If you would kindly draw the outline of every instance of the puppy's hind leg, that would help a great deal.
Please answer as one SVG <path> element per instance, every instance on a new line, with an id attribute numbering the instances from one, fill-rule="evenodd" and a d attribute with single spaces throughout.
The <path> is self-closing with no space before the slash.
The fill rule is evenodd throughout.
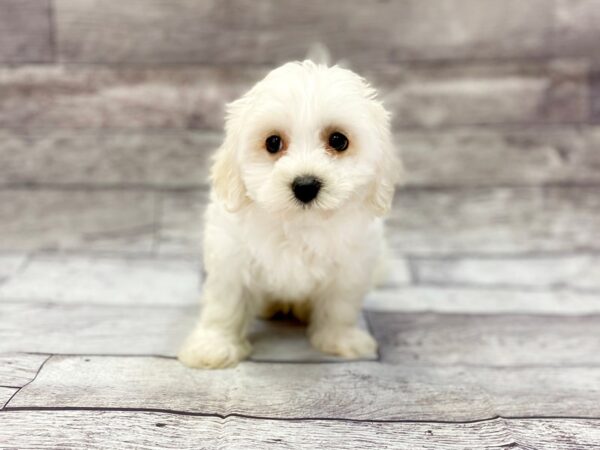
<path id="1" fill-rule="evenodd" d="M 209 274 L 204 287 L 203 307 L 201 313 L 199 322 L 178 353 L 178 357 L 181 362 L 189 367 L 214 369 L 234 366 L 251 352 L 251 347 L 246 337 L 249 321 L 253 315 L 251 299 L 239 281 L 230 276 L 213 276 Z"/>

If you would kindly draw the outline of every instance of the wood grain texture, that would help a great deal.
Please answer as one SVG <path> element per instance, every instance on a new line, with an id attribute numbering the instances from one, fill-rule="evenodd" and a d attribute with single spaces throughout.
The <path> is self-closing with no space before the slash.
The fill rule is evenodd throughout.
<path id="1" fill-rule="evenodd" d="M 455 286 L 484 286 L 505 288 L 509 287 L 522 288 L 562 288 L 589 290 L 600 290 L 600 256 L 595 254 L 574 254 L 566 255 L 513 258 L 478 258 L 474 257 L 438 258 L 418 258 L 411 263 L 418 283 Z"/>
<path id="2" fill-rule="evenodd" d="M 475 365 L 498 366 L 553 366 L 558 367 L 581 366 L 600 366 L 600 343 L 596 337 L 600 324 L 600 315 L 577 316 L 573 317 L 562 316 L 491 314 L 487 315 L 439 314 L 419 314 L 380 312 L 369 311 L 368 316 L 372 330 L 380 345 L 380 353 L 383 361 L 403 365 Z"/>
<path id="3" fill-rule="evenodd" d="M 374 311 L 432 312 L 477 314 L 518 313 L 564 315 L 571 315 L 594 314 L 600 312 L 600 305 L 597 292 L 576 292 L 568 289 L 560 290 L 539 290 L 491 287 L 416 286 L 397 286 L 391 289 L 381 290 L 369 293 L 365 300 L 365 308 Z"/>
<path id="4" fill-rule="evenodd" d="M 408 70 L 396 67 L 370 71 L 363 73 L 380 91 L 384 102 L 393 113 L 393 123 L 396 127 L 423 128 L 429 129 L 442 126 L 453 126 L 473 124 L 482 125 L 555 123 L 565 122 L 569 123 L 580 122 L 589 119 L 588 89 L 589 65 L 577 61 L 551 60 L 541 62 L 493 64 L 450 65 L 446 64 L 409 66 Z"/>
<path id="5" fill-rule="evenodd" d="M 0 411 L 4 407 L 13 396 L 18 390 L 18 388 L 16 388 L 0 386 Z"/>
<path id="6" fill-rule="evenodd" d="M 540 252 L 571 252 L 598 249 L 597 231 L 600 227 L 600 198 L 597 188 L 553 188 L 478 188 L 450 190 L 434 189 L 425 191 L 419 190 L 409 190 L 398 194 L 388 222 L 390 239 L 394 248 L 400 252 L 423 255 L 460 253 L 491 254 L 506 254 Z"/>
<path id="7" fill-rule="evenodd" d="M 42 130 L 27 132 L 5 129 L 0 131 L 0 153 L 3 163 L 0 169 L 0 184 L 8 186 L 18 184 L 83 185 L 98 186 L 159 186 L 164 188 L 194 186 L 205 186 L 207 182 L 209 157 L 221 143 L 221 134 L 176 130 L 166 130 L 158 132 L 151 130 L 132 132 L 113 130 L 109 132 L 66 130 Z"/>
<path id="8" fill-rule="evenodd" d="M 0 315 L 4 319 L 0 327 L 0 352 L 24 352 L 82 354 L 147 355 L 159 355 L 174 358 L 184 339 L 194 326 L 199 313 L 195 306 L 155 307 L 118 304 L 112 299 L 106 299 L 114 305 L 64 304 L 16 301 L 10 302 L 6 301 L 0 302 Z M 340 358 L 321 353 L 311 347 L 306 337 L 305 326 L 284 322 L 255 320 L 251 327 L 249 338 L 254 347 L 254 351 L 250 358 L 255 361 L 327 362 L 344 361 Z M 367 355 L 363 360 L 374 360 L 376 355 Z M 362 318 L 360 325 L 366 329 L 366 324 Z"/>
<path id="9" fill-rule="evenodd" d="M 52 60 L 54 51 L 52 42 L 50 8 L 51 0 L 0 0 L 0 63 L 31 63 L 48 62 Z"/>
<path id="10" fill-rule="evenodd" d="M 19 411 L 9 410 L 1 413 L 0 438 L 7 448 L 22 448 L 25 441 L 32 447 L 46 447 L 60 441 L 66 448 L 137 448 L 204 449 L 225 448 L 314 449 L 316 445 L 323 448 L 350 449 L 399 449 L 450 450 L 479 449 L 500 450 L 508 448 L 541 448 L 552 450 L 593 448 L 600 439 L 598 421 L 581 419 L 574 420 L 556 419 L 532 420 L 500 419 L 468 424 L 419 423 L 370 423 L 334 421 L 288 421 L 258 420 L 236 417 L 227 418 L 183 416 L 145 412 L 81 411 Z"/>
<path id="11" fill-rule="evenodd" d="M 0 167 L 0 185 L 9 186 L 19 184 L 113 186 L 141 186 L 167 188 L 202 188 L 207 186 L 210 156 L 221 143 L 222 133 L 185 130 L 44 130 L 29 131 L 0 129 L 0 153 L 3 163 Z M 403 182 L 409 186 L 455 186 L 532 185 L 566 183 L 596 183 L 600 181 L 600 128 L 591 126 L 536 126 L 527 128 L 515 127 L 463 127 L 441 130 L 417 131 L 399 131 L 396 135 L 396 144 L 405 164 L 407 177 Z"/>
<path id="12" fill-rule="evenodd" d="M 497 128 L 469 127 L 423 132 L 401 132 L 397 134 L 396 141 L 406 167 L 407 186 L 456 186 L 527 185 L 567 183 L 596 183 L 600 179 L 600 131 L 597 127 L 543 126 L 519 128 Z"/>
<path id="13" fill-rule="evenodd" d="M 155 413 L 56 411 L 8 411 L 1 414 L 0 439 L 8 448 L 21 446 L 23 442 L 28 442 L 33 447 L 43 447 L 60 441 L 65 447 L 106 448 L 141 448 L 204 449 L 225 448 L 314 449 L 316 444 L 324 448 L 347 449 L 411 449 L 415 448 L 434 449 L 482 448 L 501 449 L 501 445 L 511 443 L 504 423 L 501 419 L 477 424 L 460 425 L 452 424 L 354 423 L 339 421 L 289 421 L 257 420 L 234 417 L 223 419 L 211 417 L 177 416 Z"/>
<path id="14" fill-rule="evenodd" d="M 600 22 L 600 8 L 597 2 L 593 0 L 579 0 L 574 2 L 567 0 L 558 0 L 556 4 L 555 22 L 556 32 L 554 39 L 554 44 L 556 51 L 562 54 L 574 56 L 584 56 L 593 58 L 599 61 L 596 44 L 600 38 L 600 32 L 598 26 Z"/>
<path id="15" fill-rule="evenodd" d="M 0 248 L 7 250 L 41 250 L 84 249 L 130 251 L 150 251 L 153 243 L 154 231 L 155 202 L 153 192 L 119 191 L 57 190 L 47 191 L 25 190 L 1 190 L 0 195 Z"/>
<path id="16" fill-rule="evenodd" d="M 169 308 L 161 307 L 139 307 L 128 305 L 92 305 L 60 304 L 1 300 L 0 305 L 0 314 L 3 319 L 0 328 L 0 352 L 74 353 L 85 354 L 153 354 L 174 356 L 186 333 L 191 330 L 196 318 L 196 308 L 192 307 Z"/>
<path id="17" fill-rule="evenodd" d="M 22 300 L 44 302 L 97 304 L 130 305 L 196 305 L 200 297 L 201 269 L 198 261 L 181 259 L 161 259 L 144 257 L 118 258 L 114 257 L 65 256 L 40 255 L 32 257 L 24 270 L 0 287 L 0 299 Z"/>
<path id="18" fill-rule="evenodd" d="M 532 361 L 554 365 L 561 361 L 585 363 L 586 357 L 591 365 L 598 359 L 593 353 L 599 347 L 593 331 L 600 309 L 592 296 L 580 301 L 596 312 L 580 312 L 575 301 L 563 300 L 563 309 L 536 311 L 543 316 L 528 314 L 536 300 L 524 296 L 513 310 L 491 309 L 487 296 L 468 297 L 469 289 L 460 297 L 473 306 L 471 311 L 449 310 L 454 313 L 447 316 L 421 312 L 428 308 L 402 311 L 401 307 L 387 308 L 370 309 L 369 314 L 374 318 L 373 329 L 389 352 L 401 354 L 403 364 L 446 364 L 443 353 L 463 364 L 485 364 L 512 365 L 525 364 L 527 352 L 537 352 Z M 5 319 L 0 328 L 0 352 L 17 352 L 175 356 L 179 346 L 196 321 L 198 312 L 193 306 L 159 307 L 114 304 L 109 305 L 30 303 L 21 301 L 0 303 L 0 311 Z M 313 350 L 308 344 L 303 327 L 288 322 L 256 321 L 251 330 L 250 339 L 254 346 L 253 359 L 262 361 L 273 360 L 318 361 L 334 359 Z M 443 310 L 445 290 L 438 290 L 438 310 Z M 389 322 L 380 319 L 381 315 L 390 315 Z M 474 354 L 467 350 L 474 346 L 479 350 Z M 526 328 L 527 321 L 531 321 L 531 331 Z M 450 332 L 457 332 L 456 336 L 447 337 Z M 562 341 L 552 336 L 555 331 Z M 400 290 L 396 298 L 404 298 Z M 423 337 L 423 330 L 427 330 L 427 336 Z M 461 325 L 464 333 L 460 334 Z"/>
<path id="19" fill-rule="evenodd" d="M 507 255 L 534 253 L 592 251 L 599 250 L 597 232 L 600 227 L 600 197 L 596 187 L 522 187 L 518 188 L 500 187 L 448 189 L 404 189 L 397 192 L 394 206 L 387 221 L 390 245 L 398 255 L 443 256 L 460 254 Z M 159 230 L 159 248 L 164 248 L 165 253 L 186 254 L 196 254 L 201 242 L 201 230 L 197 229 L 206 200 L 195 191 L 167 193 L 162 195 L 162 207 Z"/>
<path id="20" fill-rule="evenodd" d="M 52 128 L 185 129 L 189 128 L 222 129 L 225 103 L 239 96 L 267 73 L 264 68 L 192 66 L 176 67 L 28 66 L 0 69 L 0 127 L 25 129 Z M 507 124 L 581 122 L 589 119 L 588 67 L 583 62 L 561 61 L 487 64 L 410 64 L 406 66 L 383 66 L 361 71 L 381 92 L 381 97 L 392 112 L 396 127 L 427 128 L 476 124 Z"/>
<path id="21" fill-rule="evenodd" d="M 42 364 L 47 358 L 47 356 L 21 353 L 0 353 L 0 386 L 21 387 L 32 380 L 35 376 Z"/>
<path id="22" fill-rule="evenodd" d="M 598 448 L 598 442 L 600 442 L 600 428 L 598 420 L 570 420 L 566 421 L 540 420 L 510 420 L 510 431 L 513 438 L 522 448 L 533 449 L 538 448 L 559 449 L 563 448 L 582 449 L 591 449 Z"/>
<path id="23" fill-rule="evenodd" d="M 164 409 L 222 415 L 237 414 L 276 418 L 337 418 L 369 420 L 437 420 L 454 421 L 477 420 L 497 416 L 545 416 L 594 417 L 600 415 L 600 368 L 542 368 L 408 367 L 369 362 L 338 364 L 265 364 L 245 362 L 232 369 L 217 372 L 187 369 L 175 360 L 156 358 L 81 357 L 57 356 L 50 358 L 36 379 L 20 391 L 10 403 L 11 407 L 31 407 L 51 405 L 55 407 L 137 408 Z"/>
<path id="24" fill-rule="evenodd" d="M 120 4 L 110 4 L 96 0 L 57 0 L 56 5 L 59 52 L 62 61 L 125 63 L 185 63 L 189 61 L 207 63 L 269 63 L 304 57 L 311 42 L 322 42 L 330 47 L 336 56 L 365 64 L 390 60 L 421 59 L 481 58 L 548 55 L 550 49 L 546 41 L 550 38 L 553 11 L 543 0 L 511 1 L 493 0 L 482 4 L 477 1 L 438 0 L 425 3 L 415 0 L 407 0 L 385 3 L 375 1 L 329 2 L 307 1 L 300 5 L 292 1 L 261 0 L 257 3 L 242 1 L 197 3 L 191 0 L 174 0 L 132 1 Z"/>
<path id="25" fill-rule="evenodd" d="M 156 128 L 222 128 L 225 102 L 235 99 L 260 77 L 263 71 L 205 67 L 114 68 L 102 66 L 25 66 L 0 69 L 0 127 L 17 128 L 135 128 L 139 129 Z"/>
<path id="26" fill-rule="evenodd" d="M 11 270 L 11 277 L 5 280 L 4 284 L 0 284 L 0 299 L 45 303 L 49 300 L 56 303 L 130 305 L 134 306 L 153 305 L 168 305 L 173 306 L 196 305 L 201 295 L 202 265 L 198 258 L 178 257 L 173 256 L 107 255 L 100 254 L 90 255 L 40 253 L 28 257 L 25 265 L 25 255 L 0 256 L 0 275 L 2 269 Z M 390 289 L 410 284 L 411 276 L 406 259 L 394 256 L 389 262 L 389 278 L 381 288 Z M 173 221 L 171 230 L 177 230 Z"/>

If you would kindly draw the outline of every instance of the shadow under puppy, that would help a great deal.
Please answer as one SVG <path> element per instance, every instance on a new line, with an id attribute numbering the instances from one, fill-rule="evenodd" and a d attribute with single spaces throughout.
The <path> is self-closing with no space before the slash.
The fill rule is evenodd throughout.
<path id="1" fill-rule="evenodd" d="M 213 188 L 205 219 L 204 260 L 207 276 L 203 289 L 203 307 L 198 325 L 185 342 L 177 357 L 187 366 L 201 368 L 219 368 L 235 365 L 252 351 L 246 335 L 249 323 L 256 315 L 270 315 L 283 308 L 308 321 L 308 335 L 312 345 L 323 352 L 353 358 L 374 352 L 377 345 L 370 333 L 356 326 L 363 298 L 373 284 L 383 246 L 383 216 L 391 206 L 395 185 L 401 168 L 392 144 L 389 115 L 368 83 L 352 71 L 307 61 L 288 63 L 272 71 L 241 98 L 228 105 L 225 141 L 216 153 L 211 172 Z"/>

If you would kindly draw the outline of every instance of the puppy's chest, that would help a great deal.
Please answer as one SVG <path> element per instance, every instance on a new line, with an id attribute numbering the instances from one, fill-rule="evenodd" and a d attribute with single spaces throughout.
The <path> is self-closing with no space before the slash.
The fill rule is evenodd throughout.
<path id="1" fill-rule="evenodd" d="M 341 262 L 357 251 L 355 247 L 318 230 L 313 232 L 305 231 L 294 235 L 287 235 L 282 233 L 270 236 L 258 242 L 252 242 L 248 249 L 250 258 L 249 271 L 249 280 L 257 290 L 280 299 L 303 299 L 311 295 L 313 291 L 327 282 L 328 278 L 336 275 Z"/>

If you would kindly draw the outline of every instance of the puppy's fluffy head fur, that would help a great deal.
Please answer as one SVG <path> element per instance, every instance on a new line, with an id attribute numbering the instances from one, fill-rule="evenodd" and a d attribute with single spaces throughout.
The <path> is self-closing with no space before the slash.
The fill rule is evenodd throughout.
<path id="1" fill-rule="evenodd" d="M 308 209 L 320 213 L 330 213 L 351 203 L 362 204 L 379 217 L 387 212 L 391 205 L 395 183 L 401 168 L 392 145 L 389 115 L 376 97 L 376 93 L 366 81 L 351 71 L 336 66 L 330 67 L 306 61 L 288 63 L 272 71 L 241 98 L 228 105 L 225 140 L 215 157 L 211 175 L 216 194 L 229 211 L 236 211 L 252 202 L 268 212 L 290 215 L 304 213 Z M 320 188 L 315 198 L 309 202 L 300 202 L 293 192 L 294 181 L 302 177 L 318 180 Z M 329 144 L 332 133 L 342 133 L 348 140 L 347 148 L 339 152 Z M 268 151 L 267 138 L 277 135 L 280 145 L 277 152 Z"/>

